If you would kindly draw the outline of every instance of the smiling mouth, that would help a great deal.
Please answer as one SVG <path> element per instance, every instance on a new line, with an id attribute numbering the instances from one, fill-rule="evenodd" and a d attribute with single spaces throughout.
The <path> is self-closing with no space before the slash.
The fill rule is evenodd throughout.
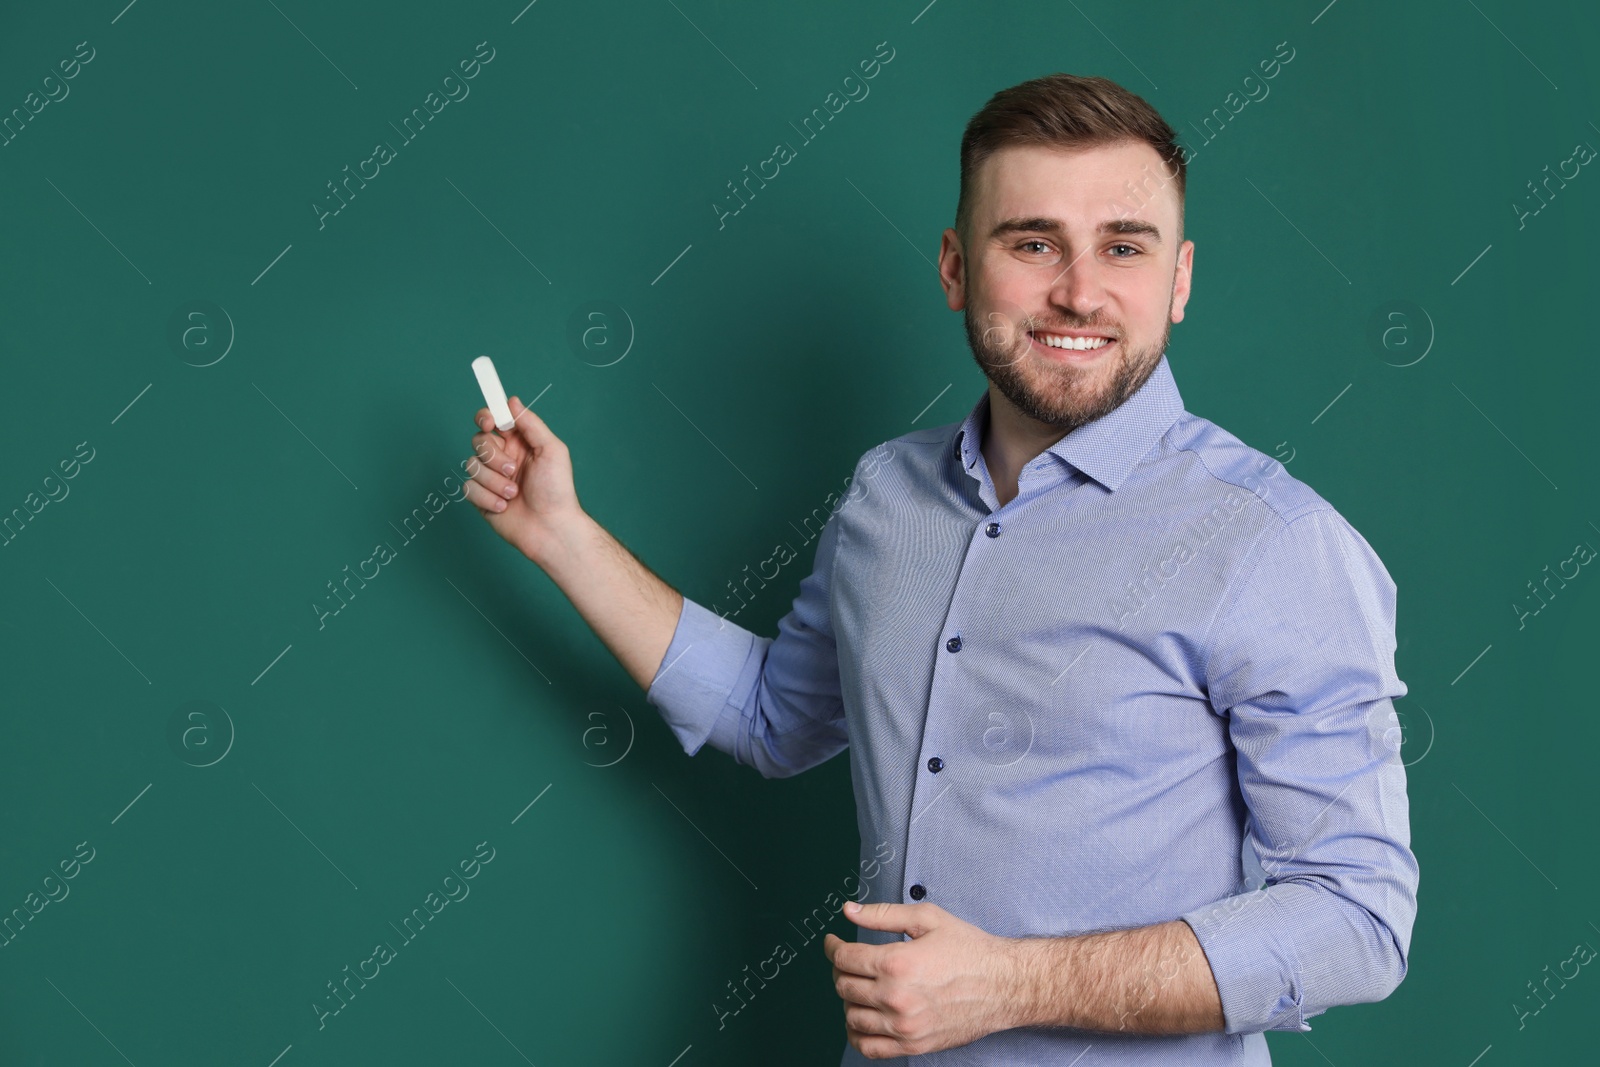
<path id="1" fill-rule="evenodd" d="M 1029 337 L 1033 342 L 1044 347 L 1063 352 L 1094 352 L 1114 344 L 1116 339 L 1103 335 L 1074 336 L 1036 331 L 1029 331 Z"/>

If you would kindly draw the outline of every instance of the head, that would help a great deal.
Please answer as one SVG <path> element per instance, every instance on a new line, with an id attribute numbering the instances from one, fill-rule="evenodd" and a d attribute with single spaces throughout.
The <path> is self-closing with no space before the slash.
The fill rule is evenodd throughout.
<path id="1" fill-rule="evenodd" d="M 1043 429 L 1066 433 L 1115 409 L 1146 381 L 1165 349 L 1171 325 L 1181 321 L 1189 292 L 1193 244 L 1183 239 L 1185 158 L 1172 129 L 1143 99 L 1104 78 L 1053 74 L 1000 91 L 969 121 L 961 144 L 959 197 L 955 225 L 943 234 L 939 271 L 951 310 L 963 311 L 973 356 L 991 383 L 991 403 L 1002 399 Z M 1083 351 L 1057 348 L 1069 336 L 1101 339 L 1065 343 L 1100 345 Z"/>

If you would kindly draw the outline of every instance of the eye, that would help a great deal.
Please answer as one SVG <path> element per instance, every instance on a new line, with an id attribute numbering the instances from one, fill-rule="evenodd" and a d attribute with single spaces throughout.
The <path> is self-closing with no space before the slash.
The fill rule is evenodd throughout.
<path id="1" fill-rule="evenodd" d="M 1114 249 L 1119 248 L 1129 249 L 1135 255 L 1140 253 L 1140 250 L 1130 245 L 1124 243 L 1120 243 L 1111 247 Z M 1116 256 L 1113 258 L 1133 258 L 1130 256 Z"/>
<path id="2" fill-rule="evenodd" d="M 1025 250 L 1031 245 L 1039 246 L 1042 249 L 1048 251 L 1050 247 L 1044 242 L 1037 239 L 1027 239 L 1019 244 L 1018 247 Z"/>

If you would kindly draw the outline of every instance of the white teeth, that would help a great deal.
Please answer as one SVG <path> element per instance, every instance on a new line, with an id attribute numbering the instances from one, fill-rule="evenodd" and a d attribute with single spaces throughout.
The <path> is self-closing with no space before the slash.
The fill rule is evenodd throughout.
<path id="1" fill-rule="evenodd" d="M 1100 337 L 1086 338 L 1079 338 L 1065 337 L 1037 334 L 1036 339 L 1050 347 L 1075 350 L 1093 350 L 1110 343 L 1109 339 Z"/>

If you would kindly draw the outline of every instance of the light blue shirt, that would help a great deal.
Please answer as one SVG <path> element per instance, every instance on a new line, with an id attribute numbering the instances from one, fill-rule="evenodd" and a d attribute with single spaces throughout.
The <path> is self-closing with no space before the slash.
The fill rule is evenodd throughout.
<path id="1" fill-rule="evenodd" d="M 1226 1032 L 1154 1037 L 1060 1028 L 1014 1028 L 918 1060 L 929 1065 L 1054 1065 L 1139 1064 L 1269 1064 L 1264 1029 L 1310 1030 L 1305 1021 L 1334 1005 L 1381 1000 L 1404 978 L 1418 884 L 1394 701 L 1408 691 L 1394 671 L 1396 587 L 1370 545 L 1333 507 L 1276 461 L 1184 409 L 1165 354 L 1146 382 L 1116 410 L 1071 432 L 1024 467 L 1015 497 L 1001 507 L 979 446 L 989 414 L 986 392 L 963 422 L 909 432 L 864 455 L 817 537 L 814 567 L 773 639 L 756 635 L 686 598 L 670 646 L 646 694 L 690 756 L 707 743 L 771 778 L 794 775 L 849 749 L 867 901 L 930 902 L 992 934 L 1011 937 L 1072 935 L 1184 919 L 1200 941 L 1221 993 Z M 907 935 L 859 928 L 857 941 L 886 945 Z M 847 1044 L 842 1064 L 870 1063 Z"/>

